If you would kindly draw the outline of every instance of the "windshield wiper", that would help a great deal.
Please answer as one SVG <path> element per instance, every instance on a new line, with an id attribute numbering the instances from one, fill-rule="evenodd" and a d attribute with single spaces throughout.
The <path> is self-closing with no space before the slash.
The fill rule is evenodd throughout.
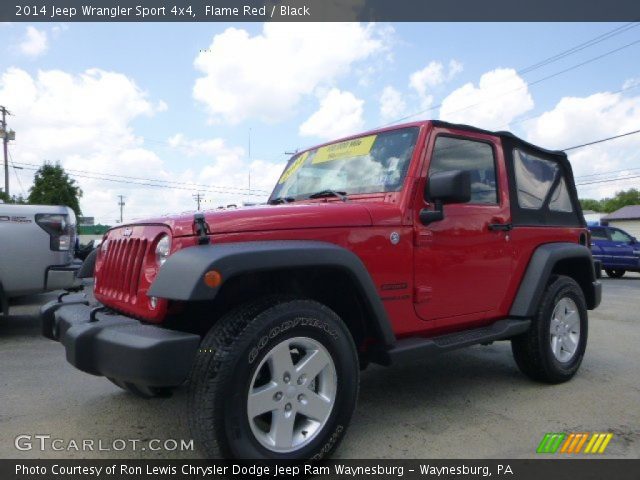
<path id="1" fill-rule="evenodd" d="M 329 197 L 337 197 L 345 203 L 348 199 L 346 192 L 342 191 L 338 191 L 327 189 L 312 194 L 307 198 L 313 199 Z"/>
<path id="2" fill-rule="evenodd" d="M 271 205 L 275 205 L 280 204 L 293 202 L 295 200 L 294 198 L 289 196 L 284 196 L 286 197 L 277 197 L 272 199 L 267 202 Z"/>

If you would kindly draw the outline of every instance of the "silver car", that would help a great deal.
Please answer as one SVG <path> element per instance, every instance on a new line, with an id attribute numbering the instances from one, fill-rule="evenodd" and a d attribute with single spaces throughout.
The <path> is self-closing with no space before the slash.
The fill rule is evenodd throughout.
<path id="1" fill-rule="evenodd" d="M 64 206 L 14 205 L 0 203 L 0 313 L 7 315 L 11 298 L 47 291 L 70 288 L 77 284 L 76 275 L 78 264 L 74 262 L 74 257 L 76 238 L 76 218 L 72 209 Z"/>

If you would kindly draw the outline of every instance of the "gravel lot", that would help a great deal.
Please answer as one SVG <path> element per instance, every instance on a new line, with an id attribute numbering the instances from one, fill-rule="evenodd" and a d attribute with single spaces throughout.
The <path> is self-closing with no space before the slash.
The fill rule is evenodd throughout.
<path id="1" fill-rule="evenodd" d="M 557 386 L 535 384 L 521 375 L 514 364 L 508 342 L 474 347 L 416 363 L 384 368 L 375 366 L 363 371 L 359 404 L 348 434 L 337 453 L 340 458 L 517 458 L 535 457 L 535 450 L 545 432 L 568 432 L 613 431 L 615 435 L 605 455 L 609 457 L 640 458 L 640 275 L 629 274 L 620 280 L 604 279 L 603 303 L 591 316 L 587 353 L 579 374 L 569 383 Z M 45 295 L 32 298 L 13 308 L 11 317 L 0 320 L 0 458 L 197 458 L 197 451 L 149 451 L 148 439 L 190 439 L 186 423 L 186 390 L 181 389 L 168 399 L 142 400 L 122 391 L 103 378 L 93 377 L 77 371 L 66 363 L 63 346 L 40 336 L 37 306 L 55 296 Z M 120 448 L 115 439 L 141 439 L 135 452 L 129 444 L 124 451 L 98 451 L 88 452 L 41 450 L 18 451 L 13 440 L 20 434 L 47 434 L 63 440 L 56 445 L 66 448 L 71 440 L 91 439 L 102 442 L 102 448 Z"/>

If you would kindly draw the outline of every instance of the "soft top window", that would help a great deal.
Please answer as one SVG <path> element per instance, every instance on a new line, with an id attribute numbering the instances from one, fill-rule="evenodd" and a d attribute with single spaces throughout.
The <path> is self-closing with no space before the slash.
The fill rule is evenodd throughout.
<path id="1" fill-rule="evenodd" d="M 567 187 L 563 172 L 558 162 L 536 156 L 518 149 L 514 149 L 513 155 L 518 205 L 521 209 L 538 210 L 548 205 L 549 210 L 560 212 L 573 212 L 571 199 Z"/>

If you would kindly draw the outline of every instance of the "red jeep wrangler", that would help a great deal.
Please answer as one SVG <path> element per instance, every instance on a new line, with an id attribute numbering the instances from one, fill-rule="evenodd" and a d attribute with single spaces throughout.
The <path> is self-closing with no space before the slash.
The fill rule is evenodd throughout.
<path id="1" fill-rule="evenodd" d="M 239 458 L 319 458 L 330 454 L 343 438 L 356 404 L 360 370 L 370 362 L 388 365 L 399 359 L 422 357 L 470 345 L 510 339 L 517 366 L 530 378 L 549 383 L 567 382 L 579 369 L 587 343 L 587 312 L 600 304 L 601 290 L 589 247 L 589 237 L 577 197 L 571 167 L 564 152 L 544 150 L 505 132 L 493 132 L 437 121 L 426 121 L 379 130 L 322 145 L 296 154 L 289 162 L 266 206 L 158 218 L 110 229 L 97 253 L 84 263 L 81 275 L 95 277 L 94 294 L 99 304 L 91 304 L 81 295 L 69 295 L 42 307 L 43 334 L 64 344 L 69 363 L 88 373 L 104 376 L 120 387 L 142 396 L 161 395 L 188 380 L 190 425 L 195 439 L 206 455 Z"/>

